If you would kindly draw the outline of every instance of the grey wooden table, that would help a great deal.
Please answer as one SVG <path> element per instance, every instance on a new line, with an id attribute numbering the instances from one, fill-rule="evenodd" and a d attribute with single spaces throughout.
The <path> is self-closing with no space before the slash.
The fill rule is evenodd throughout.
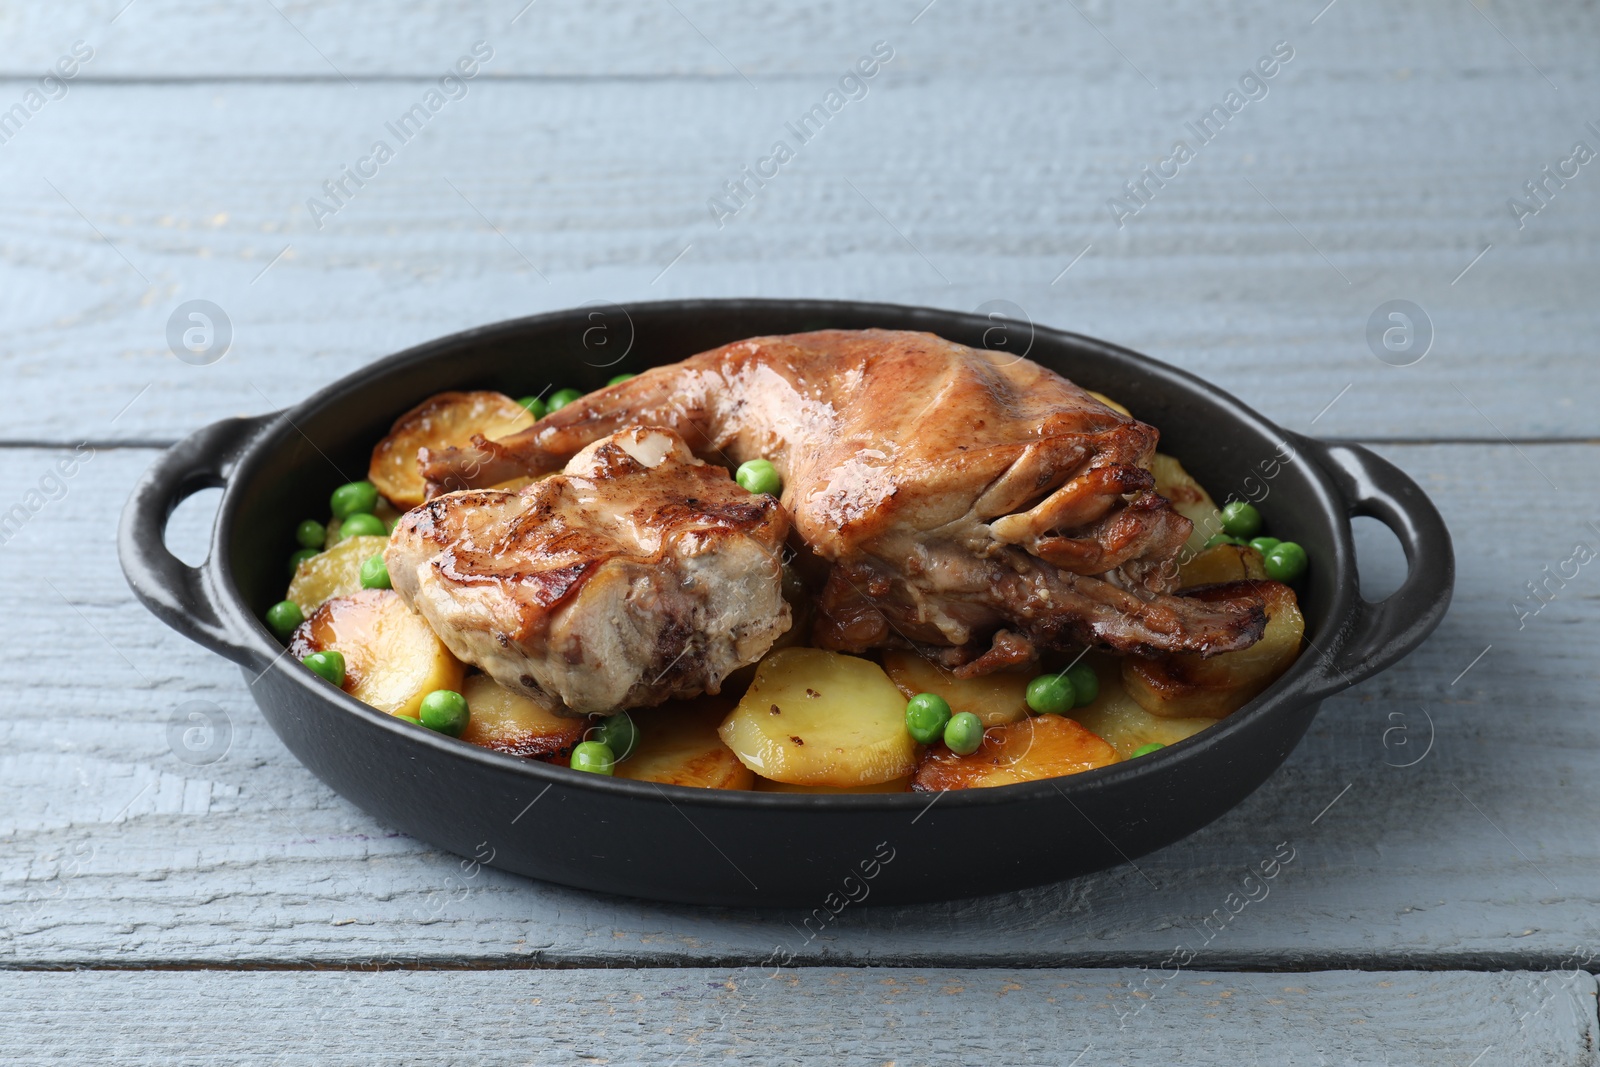
<path id="1" fill-rule="evenodd" d="M 1594 4 L 1316 0 L 1286 3 L 934 2 L 739 6 L 695 0 L 411 0 L 375 6 L 302 0 L 64 0 L 0 11 L 4 427 L 0 429 L 5 714 L 0 722 L 0 1058 L 8 1062 L 433 1062 L 1226 1063 L 1592 1064 L 1600 948 L 1600 724 L 1596 717 L 1600 520 L 1596 283 L 1600 281 L 1600 103 L 1592 64 L 1600 23 Z M 276 409 L 392 350 L 473 324 L 577 304 L 720 295 L 837 296 L 973 309 L 998 300 L 1036 322 L 1104 336 L 1205 375 L 1294 430 L 1370 443 L 1427 487 L 1455 531 L 1461 573 L 1453 609 L 1434 638 L 1397 667 L 1331 701 L 1285 768 L 1240 808 L 1192 838 L 1122 869 L 1025 893 L 909 909 L 855 908 L 807 944 L 793 914 L 661 906 L 576 892 L 470 866 L 389 831 L 310 777 L 267 730 L 235 669 L 155 624 L 124 588 L 112 551 L 119 505 L 159 448 L 215 417 Z M 197 365 L 174 358 L 168 322 L 191 299 L 216 304 L 232 336 Z M 1224 906 L 1245 870 L 1282 842 L 1296 853 L 1267 898 L 1234 915 Z M 1369 594 L 1394 588 L 1403 566 L 1387 533 L 1359 530 Z M 181 742 L 178 707 L 197 699 L 217 706 L 224 728 L 198 753 Z M 193 559 L 209 522 L 206 495 L 179 509 L 171 542 Z M 1416 305 L 1384 347 L 1382 305 Z M 778 945 L 797 960 L 774 975 L 756 965 Z M 1187 968 L 1162 967 L 1179 944 L 1196 952 Z M 876 73 L 847 78 L 878 47 Z"/>

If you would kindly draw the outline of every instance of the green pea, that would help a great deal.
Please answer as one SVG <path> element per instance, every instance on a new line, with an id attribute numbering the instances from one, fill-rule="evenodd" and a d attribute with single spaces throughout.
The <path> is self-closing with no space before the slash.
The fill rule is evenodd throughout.
<path id="1" fill-rule="evenodd" d="M 592 740 L 604 745 L 613 753 L 615 762 L 620 762 L 628 758 L 638 743 L 639 729 L 625 710 L 605 717 L 592 730 Z"/>
<path id="2" fill-rule="evenodd" d="M 584 741 L 575 746 L 570 757 L 570 765 L 572 769 L 611 776 L 614 772 L 615 760 L 612 750 L 604 743 L 593 741 Z"/>
<path id="3" fill-rule="evenodd" d="M 360 569 L 360 582 L 363 589 L 391 589 L 392 585 L 389 573 L 383 556 L 375 554 L 364 561 Z"/>
<path id="4" fill-rule="evenodd" d="M 470 717 L 467 701 L 460 693 L 449 690 L 433 690 L 423 697 L 418 714 L 420 724 L 429 729 L 454 737 L 459 736 L 467 726 Z"/>
<path id="5" fill-rule="evenodd" d="M 526 396 L 517 400 L 518 404 L 526 409 L 536 420 L 543 418 L 547 411 L 545 403 L 539 396 Z"/>
<path id="6" fill-rule="evenodd" d="M 304 657 L 301 662 L 312 671 L 337 687 L 343 687 L 346 671 L 345 659 L 341 653 L 335 650 L 326 650 L 312 653 Z"/>
<path id="7" fill-rule="evenodd" d="M 367 481 L 358 481 L 345 484 L 335 489 L 330 499 L 330 507 L 334 517 L 343 519 L 357 513 L 371 513 L 377 506 L 379 495 L 373 484 Z"/>
<path id="8" fill-rule="evenodd" d="M 292 577 L 298 570 L 300 564 L 320 554 L 317 549 L 307 548 L 295 551 L 289 559 L 289 572 Z"/>
<path id="9" fill-rule="evenodd" d="M 1164 744 L 1157 742 L 1152 742 L 1141 746 L 1133 751 L 1132 758 L 1137 758 L 1151 754 L 1164 748 Z"/>
<path id="10" fill-rule="evenodd" d="M 1285 541 L 1270 549 L 1264 556 L 1264 567 L 1270 579 L 1287 583 L 1299 579 L 1308 569 L 1308 557 L 1304 549 L 1297 543 L 1290 541 Z"/>
<path id="11" fill-rule="evenodd" d="M 1218 533 L 1213 535 L 1206 541 L 1202 547 L 1202 551 L 1207 550 L 1220 544 L 1225 544 L 1242 545 L 1245 543 L 1242 539 L 1223 533 Z"/>
<path id="12" fill-rule="evenodd" d="M 1064 715 L 1076 705 L 1074 683 L 1064 674 L 1048 674 L 1036 677 L 1028 685 L 1024 696 L 1027 704 L 1035 713 Z"/>
<path id="13" fill-rule="evenodd" d="M 388 532 L 383 521 L 371 513 L 359 512 L 343 518 L 338 533 L 338 539 L 342 541 L 354 536 L 385 536 Z"/>
<path id="14" fill-rule="evenodd" d="M 420 726 L 422 725 L 420 720 L 417 716 L 401 713 L 396 713 L 393 717 L 401 720 L 413 725 Z"/>
<path id="15" fill-rule="evenodd" d="M 1066 679 L 1070 682 L 1074 696 L 1074 706 L 1085 706 L 1092 703 L 1097 699 L 1099 692 L 1098 675 L 1092 667 L 1084 663 L 1078 663 L 1067 669 L 1065 673 Z"/>
<path id="16" fill-rule="evenodd" d="M 945 699 L 933 693 L 918 693 L 908 701 L 905 716 L 907 730 L 916 741 L 923 744 L 932 744 L 943 736 L 945 730 L 952 717 L 951 708 Z"/>
<path id="17" fill-rule="evenodd" d="M 326 536 L 326 527 L 321 523 L 312 519 L 308 519 L 299 524 L 296 530 L 296 541 L 304 548 L 319 549 L 323 546 Z"/>
<path id="18" fill-rule="evenodd" d="M 967 755 L 977 751 L 983 740 L 984 728 L 981 720 L 972 712 L 960 712 L 951 717 L 943 732 L 943 739 L 951 751 L 959 755 Z"/>
<path id="19" fill-rule="evenodd" d="M 629 380 L 636 376 L 630 373 L 624 373 L 615 376 L 608 380 L 607 385 L 613 386 Z"/>
<path id="20" fill-rule="evenodd" d="M 1282 543 L 1280 540 L 1269 537 L 1257 537 L 1249 541 L 1249 546 L 1255 549 L 1264 556 L 1268 552 Z"/>
<path id="21" fill-rule="evenodd" d="M 1221 511 L 1222 528 L 1224 532 L 1235 537 L 1248 539 L 1259 534 L 1262 526 L 1262 518 L 1257 508 L 1248 502 L 1235 501 L 1227 504 Z"/>
<path id="22" fill-rule="evenodd" d="M 773 464 L 766 459 L 756 459 L 741 464 L 737 469 L 735 475 L 736 482 L 750 493 L 757 494 L 779 495 L 781 488 L 781 480 Z"/>
<path id="23" fill-rule="evenodd" d="M 286 640 L 304 620 L 304 616 L 299 606 L 294 601 L 284 600 L 269 608 L 265 617 L 269 627 L 281 638 Z"/>
<path id="24" fill-rule="evenodd" d="M 551 395 L 546 403 L 547 413 L 553 413 L 563 407 L 581 398 L 584 394 L 575 389 L 567 388 L 555 392 Z"/>

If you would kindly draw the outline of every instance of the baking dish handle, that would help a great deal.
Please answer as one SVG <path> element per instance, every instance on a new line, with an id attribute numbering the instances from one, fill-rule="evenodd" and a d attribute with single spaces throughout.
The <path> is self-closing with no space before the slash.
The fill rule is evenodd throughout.
<path id="1" fill-rule="evenodd" d="M 172 512 L 184 500 L 203 489 L 224 487 L 237 461 L 267 423 L 276 418 L 276 414 L 222 420 L 200 429 L 167 450 L 137 483 L 121 517 L 118 536 L 119 557 L 127 581 L 138 599 L 164 623 L 197 643 L 243 665 L 257 664 L 262 656 L 226 620 L 219 605 L 225 603 L 209 566 L 191 567 L 173 556 L 165 545 L 165 531 Z"/>
<path id="2" fill-rule="evenodd" d="M 1453 591 L 1455 569 L 1452 540 L 1441 515 L 1419 486 L 1398 468 L 1360 445 L 1327 443 L 1296 435 L 1296 445 L 1321 466 L 1337 486 L 1349 517 L 1366 516 L 1379 520 L 1397 536 L 1407 560 L 1407 577 L 1391 595 L 1375 604 L 1355 595 L 1356 607 L 1329 644 L 1324 645 L 1314 672 L 1308 676 L 1308 694 L 1316 699 L 1346 688 L 1389 667 L 1422 643 L 1444 617 Z"/>

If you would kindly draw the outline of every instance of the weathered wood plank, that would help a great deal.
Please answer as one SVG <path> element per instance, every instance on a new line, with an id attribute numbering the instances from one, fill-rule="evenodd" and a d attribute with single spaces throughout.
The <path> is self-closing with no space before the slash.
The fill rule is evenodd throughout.
<path id="1" fill-rule="evenodd" d="M 1587 565 L 1520 631 L 1511 604 L 1582 541 L 1598 544 L 1600 447 L 1390 446 L 1383 450 L 1433 493 L 1455 532 L 1461 572 L 1455 604 L 1437 636 L 1395 669 L 1330 702 L 1288 765 L 1243 806 L 1193 838 L 1121 870 L 1005 897 L 907 909 L 850 908 L 809 941 L 794 914 L 659 906 L 574 892 L 485 869 L 469 876 L 456 860 L 393 833 L 340 800 L 297 765 L 265 727 L 235 669 L 163 628 L 130 599 L 112 556 L 113 527 L 129 483 L 153 457 L 147 449 L 101 450 L 0 551 L 0 577 L 11 656 L 0 659 L 10 710 L 0 721 L 0 841 L 0 965 L 167 964 L 189 961 L 452 961 L 582 963 L 747 963 L 784 947 L 802 962 L 1158 965 L 1180 944 L 1197 953 L 1192 966 L 1551 966 L 1600 958 L 1600 857 L 1587 813 L 1600 803 L 1600 724 L 1594 716 L 1597 572 Z M 177 759 L 167 731 L 179 705 L 194 698 L 216 703 L 232 728 L 224 758 L 203 767 Z M 1243 873 L 1286 841 L 1297 851 L 1266 899 L 1217 924 Z M 50 472 L 59 450 L 0 449 L 0 482 L 15 501 Z M 203 546 L 201 514 L 179 514 L 173 542 Z M 1551 493 L 1539 471 L 1565 488 Z"/>
<path id="2" fill-rule="evenodd" d="M 751 89 L 738 79 L 473 84 L 404 146 L 384 126 L 421 98 L 427 83 L 78 85 L 29 120 L 0 156 L 9 194 L 0 212 L 0 312 L 9 326 L 0 351 L 13 404 L 5 441 L 172 440 L 211 418 L 283 405 L 381 355 L 434 336 L 496 319 L 599 300 L 628 303 L 680 296 L 840 296 L 969 309 L 1006 299 L 1035 321 L 1103 336 L 1200 372 L 1290 426 L 1332 435 L 1412 438 L 1591 437 L 1600 394 L 1591 351 L 1600 316 L 1590 297 L 1600 276 L 1600 186 L 1580 174 L 1520 230 L 1506 202 L 1586 133 L 1583 116 L 1514 56 L 1465 4 L 1441 37 L 1379 9 L 1340 4 L 1314 29 L 1377 18 L 1376 37 L 1302 36 L 1266 98 L 1250 105 L 1120 229 L 1106 203 L 1170 146 L 1279 36 L 1276 26 L 1215 20 L 1231 44 L 1164 71 L 1160 91 L 1068 61 L 1051 74 L 970 78 L 919 73 L 911 44 L 808 145 L 784 129 L 824 93 L 827 82 L 795 77 Z M 1389 299 L 1415 300 L 1430 314 L 1437 340 L 1423 362 L 1401 369 L 1378 362 L 1365 340 L 1369 316 Z M 168 348 L 168 319 L 191 298 L 217 302 L 233 324 L 232 350 L 212 367 L 181 364 Z M 707 203 L 782 137 L 794 142 L 797 157 L 720 228 Z M 398 151 L 334 216 L 314 219 L 306 203 L 383 137 Z M 1583 40 L 1560 14 L 1547 15 L 1552 48 Z M 1173 49 L 1186 23 L 1139 41 Z M 938 5 L 917 25 L 957 12 L 962 5 Z M 1457 54 L 1469 27 L 1484 38 Z M 93 373 L 62 375 L 92 357 Z"/>
<path id="3" fill-rule="evenodd" d="M 62 0 L 6 13 L 4 75 L 30 77 L 50 66 L 75 38 L 92 42 L 98 52 L 85 77 L 219 79 L 250 77 L 352 78 L 438 75 L 472 40 L 485 39 L 496 47 L 492 76 L 593 78 L 679 76 L 733 79 L 837 74 L 862 45 L 880 37 L 903 42 L 916 53 L 916 70 L 929 73 L 1050 73 L 1066 68 L 1144 91 L 1163 86 L 1172 72 L 1205 69 L 1220 58 L 1236 63 L 1241 40 L 1269 34 L 1363 47 L 1351 63 L 1388 74 L 1409 64 L 1420 76 L 1441 65 L 1453 70 L 1498 70 L 1539 78 L 1508 40 L 1555 80 L 1580 76 L 1594 30 L 1591 11 L 1566 4 L 1494 4 L 1485 8 L 1506 38 L 1471 10 L 1410 0 L 1331 12 L 1311 24 L 1322 4 L 1281 5 L 1269 2 L 1080 0 L 1077 11 L 1041 0 L 981 4 L 916 1 L 856 5 L 838 0 L 751 6 L 705 0 L 677 0 L 670 5 L 638 0 L 465 0 L 404 0 L 378 5 L 287 0 L 269 5 L 162 0 Z"/>
<path id="4" fill-rule="evenodd" d="M 695 1064 L 750 1057 L 771 1063 L 825 1062 L 843 1067 L 873 1067 L 896 1062 L 936 1065 L 1114 1063 L 1136 1065 L 1269 1063 L 1312 1067 L 1385 1063 L 1473 1067 L 1588 1065 L 1594 1062 L 1596 988 L 1590 975 L 1321 972 L 1285 975 L 1067 970 L 867 970 L 722 970 L 320 973 L 0 973 L 0 1036 L 11 1064 L 139 1062 L 316 1064 L 523 1063 Z"/>

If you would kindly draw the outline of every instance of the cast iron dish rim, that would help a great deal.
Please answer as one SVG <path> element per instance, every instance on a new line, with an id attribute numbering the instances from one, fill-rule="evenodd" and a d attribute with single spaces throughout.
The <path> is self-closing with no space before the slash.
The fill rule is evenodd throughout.
<path id="1" fill-rule="evenodd" d="M 227 548 L 234 527 L 236 496 L 272 449 L 296 433 L 305 414 L 334 404 L 366 383 L 374 371 L 392 373 L 468 343 L 503 333 L 516 334 L 545 322 L 569 317 L 575 309 L 563 309 L 480 326 L 437 338 L 374 361 L 325 386 L 296 405 L 240 420 L 257 424 L 244 435 L 223 484 L 207 558 L 195 570 L 214 579 L 206 584 L 214 595 L 220 622 L 237 649 L 265 671 L 288 671 L 298 686 L 372 725 L 398 733 L 439 753 L 526 775 L 535 782 L 585 788 L 646 800 L 798 810 L 822 808 L 904 811 L 940 805 L 982 806 L 1028 800 L 1053 790 L 1069 800 L 1071 791 L 1087 792 L 1121 779 L 1153 774 L 1227 740 L 1257 718 L 1277 713 L 1286 700 L 1299 704 L 1316 702 L 1348 686 L 1335 681 L 1297 693 L 1297 683 L 1312 683 L 1322 660 L 1333 660 L 1339 645 L 1322 650 L 1308 639 L 1299 659 L 1259 696 L 1213 725 L 1152 754 L 1067 776 L 1001 786 L 937 792 L 814 794 L 697 788 L 612 777 L 489 750 L 411 724 L 364 703 L 286 657 L 286 648 L 250 610 L 235 582 Z M 1279 427 L 1237 399 L 1191 373 L 1126 348 L 1077 333 L 1029 324 L 1033 330 L 1068 346 L 1093 349 L 1136 362 L 1156 376 L 1168 376 L 1200 392 L 1261 435 L 1292 442 L 1297 449 L 1321 442 Z M 660 301 L 630 305 L 636 311 L 814 310 L 820 313 L 843 307 L 900 318 L 925 314 L 945 319 L 969 314 L 953 310 L 855 301 L 738 298 Z M 1361 600 L 1349 520 L 1349 505 L 1321 464 L 1308 456 L 1304 464 L 1320 504 L 1336 519 L 1332 533 L 1338 556 L 1349 559 L 1352 582 L 1336 581 L 1327 616 L 1340 633 L 1355 619 L 1355 601 Z M 1408 558 L 1408 576 L 1420 565 Z"/>

